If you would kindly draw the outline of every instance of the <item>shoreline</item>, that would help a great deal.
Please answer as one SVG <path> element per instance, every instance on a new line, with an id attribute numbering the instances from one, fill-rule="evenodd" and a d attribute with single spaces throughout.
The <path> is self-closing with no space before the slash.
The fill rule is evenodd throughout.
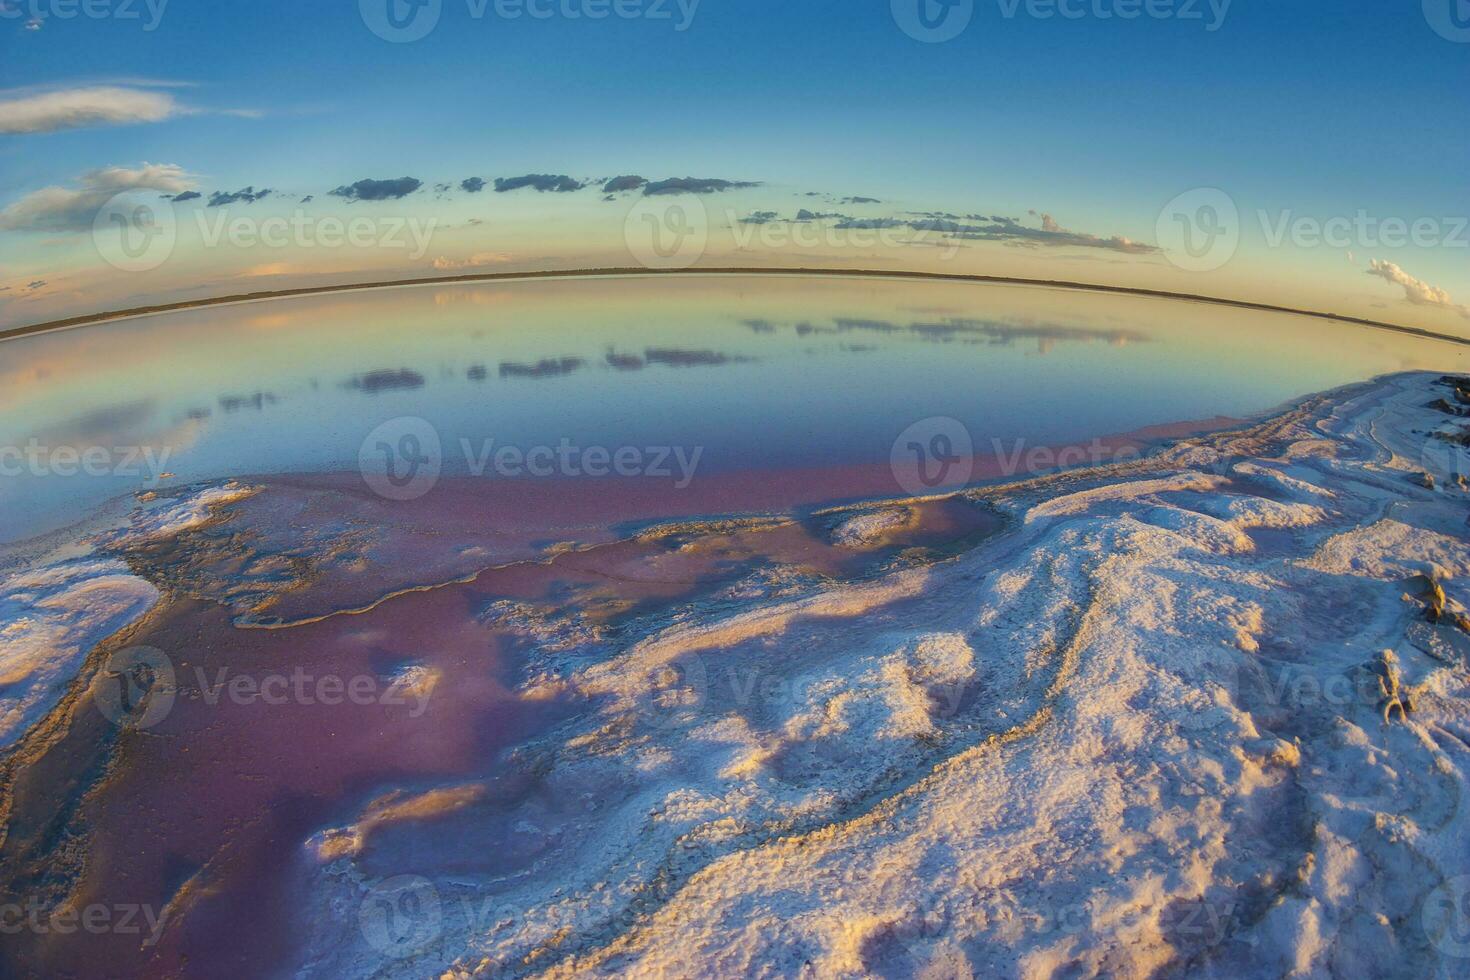
<path id="1" fill-rule="evenodd" d="M 260 291 L 116 310 L 48 321 L 0 330 L 0 342 L 44 333 L 140 317 L 218 306 L 355 291 L 417 286 L 526 281 L 542 279 L 677 276 L 793 276 L 890 279 L 1028 286 L 1115 294 L 1211 304 L 1263 312 L 1288 314 L 1329 320 L 1418 337 L 1470 346 L 1470 337 L 1459 337 L 1422 328 L 1340 314 L 1199 294 L 1127 286 L 979 274 L 889 270 L 848 270 L 790 267 L 719 267 L 657 270 L 638 267 L 612 267 L 595 269 L 462 274 Z"/>
<path id="2" fill-rule="evenodd" d="M 1042 810 L 1082 806 L 1097 781 L 1139 806 L 1159 799 L 1192 833 L 1217 839 L 1258 826 L 1300 780 L 1309 813 L 1344 835 L 1355 820 L 1328 805 L 1337 786 L 1299 763 L 1356 759 L 1333 739 L 1336 725 L 1352 725 L 1380 751 L 1414 752 L 1408 730 L 1381 725 L 1377 705 L 1270 702 L 1301 673 L 1320 687 L 1387 645 L 1404 650 L 1405 688 L 1428 682 L 1408 622 L 1398 567 L 1432 554 L 1466 568 L 1445 511 L 1466 501 L 1422 488 L 1401 465 L 1432 414 L 1433 372 L 1412 370 L 1316 392 L 1187 444 L 1182 434 L 1160 455 L 1026 476 L 1014 484 L 943 493 L 985 502 L 1005 527 L 939 526 L 935 543 L 913 537 L 957 515 L 933 509 L 909 522 L 868 519 L 913 507 L 914 498 L 890 498 L 810 520 L 620 532 L 620 540 L 403 591 L 364 609 L 284 623 L 279 629 L 240 629 L 219 599 L 200 599 L 212 569 L 233 569 L 233 551 L 216 545 L 253 531 L 289 526 L 300 511 L 251 496 L 229 517 L 213 513 L 190 541 L 132 544 L 141 569 L 187 565 L 203 577 L 174 583 L 170 605 L 101 645 L 108 655 L 125 642 L 189 653 L 180 697 L 153 738 L 118 741 L 91 706 L 91 679 L 72 685 L 65 731 L 0 762 L 18 777 L 0 812 L 17 827 L 31 826 L 54 807 L 54 781 L 110 761 L 113 775 L 78 808 L 97 867 L 75 869 L 42 843 L 13 838 L 8 868 L 56 870 L 95 892 L 174 913 L 158 945 L 134 951 L 106 936 L 59 950 L 17 946 L 12 963 L 81 971 L 102 963 L 159 972 L 210 949 L 261 972 L 280 966 L 364 976 L 382 959 L 348 914 L 340 931 L 327 916 L 302 936 L 289 916 L 266 917 L 241 933 L 238 916 L 264 908 L 362 908 L 375 897 L 354 874 L 418 874 L 436 901 L 483 900 L 473 875 L 509 881 L 514 923 L 490 931 L 446 921 L 442 947 L 413 952 L 414 973 L 452 970 L 472 948 L 499 965 L 548 956 L 551 972 L 594 966 L 625 954 L 656 971 L 664 958 L 708 954 L 679 923 L 711 907 L 699 889 L 786 880 L 792 910 L 816 907 L 826 880 L 807 866 L 822 859 L 843 875 L 877 852 L 893 867 L 945 826 L 921 813 L 967 815 L 952 838 L 978 854 L 1011 832 L 997 821 L 1038 777 L 1027 850 L 1050 834 Z M 438 691 L 422 719 L 392 706 L 210 702 L 204 679 L 224 669 L 249 677 L 296 662 L 337 677 L 387 677 L 381 651 L 411 651 Z M 1336 631 L 1310 638 L 1315 657 L 1269 661 L 1285 673 L 1254 682 L 1259 642 L 1300 622 L 1297 606 L 1253 585 L 1260 576 L 1282 577 L 1325 610 Z M 1123 907 L 1106 892 L 1108 854 L 1101 846 L 1065 857 L 1086 873 L 1037 892 L 1043 905 Z M 837 684 L 851 724 L 810 735 L 832 762 L 812 763 L 790 748 L 789 722 L 813 716 Z M 605 814 L 541 806 L 544 785 L 573 792 L 611 786 L 608 812 L 651 816 L 611 825 Z M 1314 853 L 1281 821 L 1250 869 L 1274 876 Z M 1002 943 L 983 916 L 954 915 L 943 932 L 982 958 Z M 570 926 L 550 920 L 536 862 L 568 868 Z M 707 793 L 714 815 L 667 820 L 658 803 L 682 785 Z M 313 569 L 302 599 L 331 604 L 346 581 L 331 559 Z M 1212 816 L 1179 803 L 1200 780 L 1246 809 Z M 414 522 L 395 509 L 391 526 L 410 532 L 391 567 L 429 568 Z M 864 963 L 927 956 L 928 942 L 903 935 L 877 944 Z M 672 887 L 606 872 L 624 859 L 649 868 L 673 852 Z M 716 719 L 754 709 L 778 714 L 759 738 L 738 726 L 707 734 Z M 703 828 L 737 815 L 765 830 L 690 847 Z M 127 813 L 156 811 L 164 847 L 136 846 Z M 286 861 L 302 847 L 355 834 L 372 848 Z M 802 588 L 727 592 L 771 564 Z M 1369 788 L 1382 797 L 1429 767 L 1423 752 Z M 635 770 L 637 738 L 665 748 L 681 767 Z M 914 908 L 951 908 L 956 890 L 904 885 Z M 1420 537 L 1394 535 L 1380 519 L 1385 501 L 1395 500 Z M 384 800 L 410 801 L 424 808 L 389 835 Z M 1452 720 L 1453 703 L 1425 696 L 1418 709 L 1428 725 Z M 1022 934 L 1034 957 L 1062 956 L 1046 928 Z M 1180 860 L 1187 847 L 1164 839 L 1134 864 Z M 173 854 L 209 855 L 180 890 Z M 1128 746 L 1112 738 L 1122 704 L 1141 727 Z M 1099 957 L 1114 934 L 1105 925 L 1077 935 Z M 1340 461 L 1372 458 L 1344 476 L 1357 493 L 1333 494 Z M 767 675 L 767 643 L 802 655 Z M 1117 778 L 1130 759 L 1149 762 L 1137 790 Z M 440 500 L 421 509 L 441 529 L 458 511 Z M 576 882 L 619 881 L 610 906 Z M 830 949 L 826 920 L 806 918 L 814 948 Z M 700 925 L 721 937 L 746 926 L 738 916 Z M 782 792 L 745 793 L 752 767 Z M 883 549 L 932 548 L 892 567 Z M 1025 906 L 1027 892 L 995 883 L 997 898 Z M 1341 893 L 1336 879 L 1312 882 L 1315 901 Z M 1145 936 L 1163 944 L 1169 922 L 1161 911 Z M 589 855 L 592 835 L 607 835 L 611 856 Z M 672 690 L 659 681 L 674 662 L 687 665 Z M 938 541 L 987 534 L 951 554 Z M 1295 448 L 1307 437 L 1331 441 L 1333 452 Z M 1196 609 L 1240 610 L 1241 616 L 1197 619 Z M 442 810 L 430 806 L 459 791 L 475 797 Z M 1048 632 L 994 628 L 1025 619 Z M 1439 843 L 1463 831 L 1451 823 L 1434 831 Z M 303 802 L 284 812 L 275 802 L 283 792 Z M 943 693 L 911 701 L 914 684 Z M 258 817 L 238 833 L 233 813 Z M 305 744 L 317 766 L 295 765 Z M 230 804 L 199 812 L 197 798 Z M 768 690 L 735 677 L 786 684 Z M 465 869 L 462 839 L 478 857 Z M 733 741 L 743 768 L 727 766 Z"/>

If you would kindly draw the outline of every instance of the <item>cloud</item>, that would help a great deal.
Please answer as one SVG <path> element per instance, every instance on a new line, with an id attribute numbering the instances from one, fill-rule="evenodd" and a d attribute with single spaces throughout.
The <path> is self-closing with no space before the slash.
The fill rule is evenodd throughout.
<path id="1" fill-rule="evenodd" d="M 522 176 L 494 179 L 494 190 L 499 193 L 503 193 L 529 187 L 541 192 L 571 192 L 580 190 L 587 185 L 566 175 L 528 174 Z"/>
<path id="2" fill-rule="evenodd" d="M 331 195 L 341 197 L 351 201 L 375 201 L 400 199 L 418 190 L 423 183 L 419 178 L 405 177 L 393 179 L 363 179 L 348 185 L 341 186 L 329 192 Z"/>
<path id="3" fill-rule="evenodd" d="M 892 218 L 857 218 L 838 216 L 839 220 L 835 227 L 844 230 L 876 230 L 915 226 L 913 222 Z"/>
<path id="4" fill-rule="evenodd" d="M 461 181 L 460 188 L 464 191 L 470 193 L 479 193 L 484 188 L 486 181 L 480 177 L 470 177 Z"/>
<path id="5" fill-rule="evenodd" d="M 176 203 L 188 201 L 200 198 L 201 194 L 196 191 L 185 191 L 169 198 L 172 201 Z"/>
<path id="6" fill-rule="evenodd" d="M 771 211 L 758 211 L 739 219 L 740 223 L 751 224 L 764 224 L 773 222 L 777 220 L 778 216 L 777 212 Z"/>
<path id="7" fill-rule="evenodd" d="M 1366 274 L 1381 278 L 1390 283 L 1403 287 L 1406 300 L 1411 304 L 1437 307 L 1451 309 L 1470 319 L 1470 308 L 1454 302 L 1447 291 L 1412 276 L 1395 263 L 1386 260 L 1372 259 Z"/>
<path id="8" fill-rule="evenodd" d="M 45 133 L 87 126 L 159 122 L 189 111 L 166 92 L 154 92 L 110 86 L 98 86 L 49 92 L 0 101 L 0 134 L 24 134 Z"/>
<path id="9" fill-rule="evenodd" d="M 868 197 L 856 196 L 841 199 L 838 203 L 850 205 L 855 204 L 875 204 L 882 203 L 880 200 Z"/>
<path id="10" fill-rule="evenodd" d="M 734 181 L 722 179 L 684 177 L 686 178 L 671 178 L 646 184 L 644 188 L 645 195 L 652 195 L 678 193 L 710 193 L 733 189 L 747 188 L 759 186 L 756 182 Z"/>
<path id="11" fill-rule="evenodd" d="M 458 270 L 495 265 L 511 261 L 513 257 L 509 253 L 501 252 L 481 252 L 462 260 L 454 260 L 444 256 L 436 257 L 432 263 L 434 269 L 441 270 Z"/>
<path id="12" fill-rule="evenodd" d="M 638 189 L 648 183 L 645 177 L 634 175 L 625 175 L 609 179 L 604 185 L 602 189 L 604 193 L 611 194 Z"/>
<path id="13" fill-rule="evenodd" d="M 837 220 L 836 228 L 844 230 L 873 230 L 908 228 L 921 233 L 932 232 L 953 240 L 987 240 L 1019 245 L 1098 248 L 1133 254 L 1151 254 L 1159 251 L 1158 247 L 1119 236 L 1106 238 L 1065 229 L 1049 214 L 1030 212 L 1039 218 L 1041 227 L 1024 225 L 1014 218 L 971 214 L 963 217 L 946 212 L 924 212 L 917 218 L 857 218 L 833 214 L 827 215 L 802 211 L 797 220 L 832 218 Z M 802 219 L 801 214 L 810 214 L 812 219 Z"/>
<path id="14" fill-rule="evenodd" d="M 115 195 L 132 190 L 150 190 L 176 196 L 194 187 L 194 178 L 177 165 L 144 163 L 140 168 L 109 167 L 89 172 L 78 178 L 79 187 L 51 186 L 38 190 L 0 211 L 0 230 L 20 230 L 42 232 L 90 231 L 99 210 Z"/>
<path id="15" fill-rule="evenodd" d="M 207 203 L 207 207 L 216 207 L 241 202 L 248 204 L 253 203 L 270 195 L 272 191 L 268 188 L 257 191 L 251 185 L 233 193 L 221 192 L 212 192 Z"/>

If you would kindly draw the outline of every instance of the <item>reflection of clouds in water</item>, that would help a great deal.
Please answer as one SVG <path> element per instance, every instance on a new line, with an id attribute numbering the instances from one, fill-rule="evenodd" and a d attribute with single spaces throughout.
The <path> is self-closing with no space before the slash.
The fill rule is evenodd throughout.
<path id="1" fill-rule="evenodd" d="M 1041 353 L 1049 351 L 1059 342 L 1091 343 L 1102 342 L 1119 347 L 1132 343 L 1148 343 L 1154 339 L 1149 333 L 1125 328 L 1096 328 L 1027 321 L 1003 321 L 956 317 L 904 323 L 881 319 L 855 318 L 836 318 L 831 325 L 820 325 L 805 321 L 793 324 L 791 328 L 797 336 L 834 335 L 859 331 L 898 337 L 912 337 L 931 342 L 957 342 L 979 345 L 1009 346 L 1020 340 L 1036 340 Z M 759 334 L 770 331 L 751 327 L 751 323 L 768 324 L 763 320 L 741 322 Z"/>
<path id="2" fill-rule="evenodd" d="M 644 350 L 644 356 L 648 363 L 672 367 L 713 366 L 748 362 L 753 359 L 707 349 L 649 348 Z"/>
<path id="3" fill-rule="evenodd" d="M 386 391 L 419 389 L 425 385 L 425 378 L 420 374 L 407 368 L 375 370 L 355 377 L 342 386 L 347 389 L 359 391 L 369 394 L 378 394 Z"/>
<path id="4" fill-rule="evenodd" d="M 433 295 L 433 302 L 436 307 L 447 307 L 463 305 L 490 306 L 495 305 L 503 305 L 509 301 L 511 297 L 509 293 L 491 289 L 460 288 L 462 289 L 444 289 L 436 290 Z"/>
<path id="5" fill-rule="evenodd" d="M 619 353 L 610 349 L 604 359 L 609 367 L 623 371 L 640 370 L 651 365 L 680 368 L 718 366 L 752 362 L 753 358 L 707 349 L 663 348 L 646 348 L 642 355 Z"/>
<path id="6" fill-rule="evenodd" d="M 230 414 L 247 409 L 261 411 L 268 405 L 275 405 L 280 399 L 271 392 L 256 392 L 250 395 L 228 395 L 219 397 L 219 405 L 226 414 Z"/>
<path id="7" fill-rule="evenodd" d="M 885 333 L 914 335 L 926 340 L 946 342 L 956 339 L 973 343 L 990 342 L 1000 344 L 1010 344 L 1023 339 L 1034 339 L 1044 342 L 1105 342 L 1118 346 L 1130 343 L 1149 342 L 1152 338 L 1144 332 L 1121 328 L 1105 329 L 1044 323 L 1008 322 L 960 318 L 951 318 L 940 321 L 918 322 L 902 325 L 886 321 L 839 319 L 835 323 L 839 331 L 858 330 L 874 330 Z"/>
<path id="8" fill-rule="evenodd" d="M 618 370 L 640 370 L 645 366 L 645 362 L 641 356 L 634 354 L 625 354 L 614 351 L 608 351 L 605 359 L 608 366 Z"/>
<path id="9" fill-rule="evenodd" d="M 246 327 L 265 330 L 274 330 L 295 325 L 297 320 L 292 316 L 285 314 L 272 314 L 249 317 L 244 323 Z"/>
<path id="10" fill-rule="evenodd" d="M 29 435 L 44 443 L 53 444 L 94 445 L 113 442 L 133 436 L 156 412 L 156 404 L 151 398 L 120 404 L 100 407 L 42 429 L 32 431 Z"/>
<path id="11" fill-rule="evenodd" d="M 580 369 L 585 363 L 584 359 L 577 357 L 546 358 L 533 364 L 510 362 L 502 362 L 499 366 L 500 377 L 505 378 L 540 379 L 564 376 Z"/>

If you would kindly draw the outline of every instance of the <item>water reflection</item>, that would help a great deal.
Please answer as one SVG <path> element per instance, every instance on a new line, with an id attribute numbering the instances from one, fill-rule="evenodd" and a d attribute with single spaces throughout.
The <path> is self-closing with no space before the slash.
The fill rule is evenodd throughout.
<path id="1" fill-rule="evenodd" d="M 1057 444 L 1178 420 L 1259 413 L 1306 393 L 1404 368 L 1465 370 L 1464 347 L 1321 320 L 1148 298 L 996 285 L 826 278 L 695 276 L 514 282 L 347 293 L 188 311 L 0 342 L 0 540 L 16 540 L 76 521 L 107 499 L 155 486 L 270 473 L 355 470 L 362 441 L 377 425 L 404 416 L 428 420 L 449 446 L 481 443 L 700 446 L 706 472 L 870 464 L 887 460 L 895 436 L 920 418 L 948 415 L 970 427 L 982 449 L 989 438 Z M 44 453 L 60 446 L 167 454 L 161 473 L 61 476 L 44 464 Z M 43 452 L 40 466 L 18 452 L 31 444 Z"/>

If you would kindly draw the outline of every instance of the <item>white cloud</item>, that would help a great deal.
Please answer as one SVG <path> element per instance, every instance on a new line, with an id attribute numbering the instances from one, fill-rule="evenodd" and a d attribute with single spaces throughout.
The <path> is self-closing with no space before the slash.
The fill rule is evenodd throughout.
<path id="1" fill-rule="evenodd" d="M 178 103 L 170 93 L 108 86 L 97 86 L 42 93 L 0 102 L 0 134 L 22 134 L 43 133 L 92 125 L 158 122 L 191 111 Z"/>
<path id="2" fill-rule="evenodd" d="M 1454 303 L 1447 291 L 1412 276 L 1395 263 L 1386 260 L 1372 259 L 1366 274 L 1379 277 L 1390 283 L 1403 287 L 1406 299 L 1410 304 L 1441 307 L 1457 311 L 1463 316 L 1470 317 L 1470 309 L 1463 305 Z"/>
<path id="3" fill-rule="evenodd" d="M 176 194 L 195 187 L 194 178 L 177 165 L 144 163 L 140 168 L 109 167 L 89 172 L 80 178 L 77 187 L 51 186 L 38 190 L 0 211 L 0 230 L 17 230 L 46 232 L 90 230 L 99 210 L 116 194 L 132 190 Z"/>

